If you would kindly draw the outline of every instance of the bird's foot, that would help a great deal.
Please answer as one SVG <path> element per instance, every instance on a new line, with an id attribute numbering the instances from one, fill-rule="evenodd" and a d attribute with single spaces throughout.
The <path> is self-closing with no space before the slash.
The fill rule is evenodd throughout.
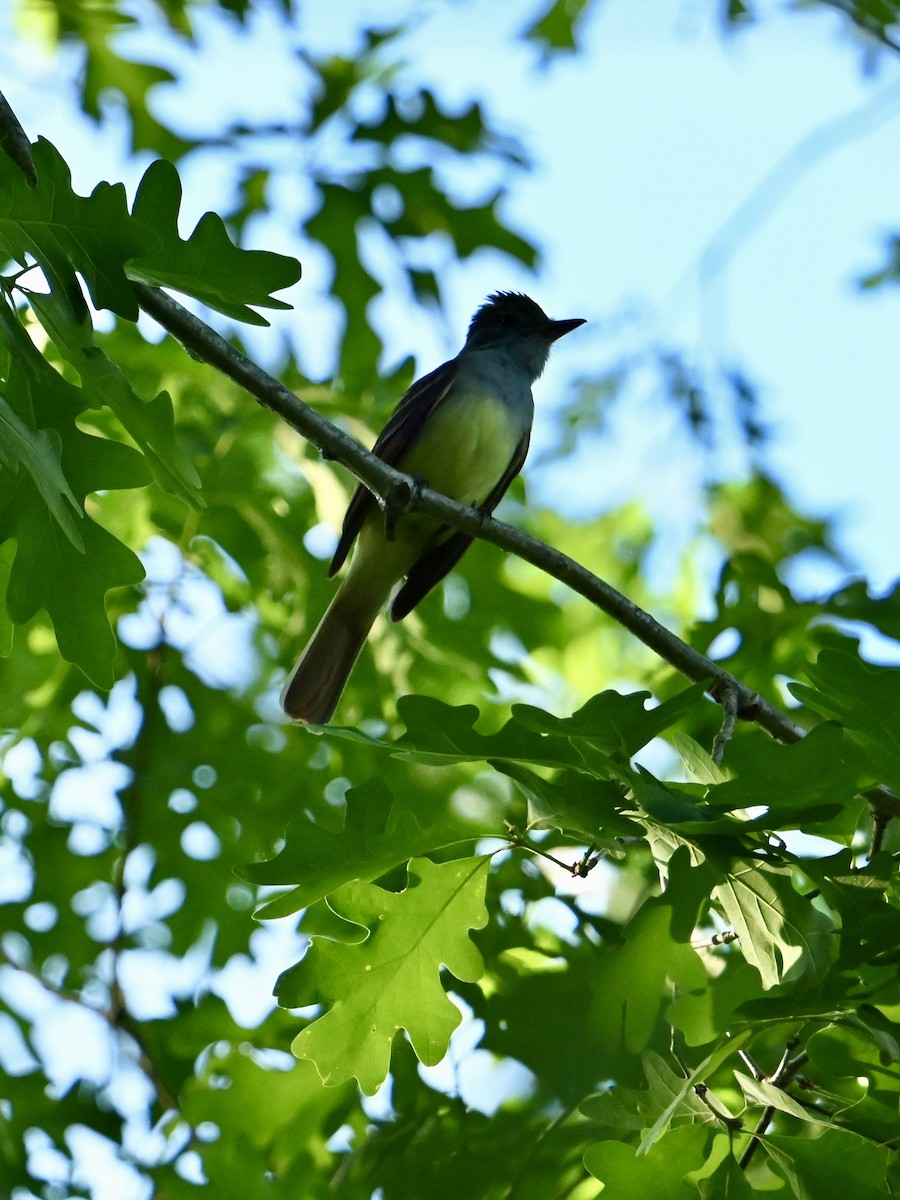
<path id="1" fill-rule="evenodd" d="M 384 512 L 385 535 L 388 542 L 395 541 L 397 524 L 400 518 L 415 508 L 422 491 L 427 485 L 427 480 L 413 475 L 409 475 L 395 486 L 391 490 L 384 498 L 383 504 Z"/>

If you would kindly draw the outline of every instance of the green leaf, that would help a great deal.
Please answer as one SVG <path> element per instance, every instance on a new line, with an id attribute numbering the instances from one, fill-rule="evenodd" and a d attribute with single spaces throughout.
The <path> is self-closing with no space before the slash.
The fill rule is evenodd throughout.
<path id="1" fill-rule="evenodd" d="M 155 285 L 171 287 L 192 296 L 220 312 L 243 322 L 265 326 L 269 323 L 247 306 L 254 305 L 284 310 L 290 308 L 290 304 L 272 297 L 270 293 L 292 286 L 300 277 L 300 265 L 293 259 L 272 252 L 240 249 L 232 243 L 221 217 L 207 211 L 187 240 L 178 234 L 178 219 L 182 193 L 177 171 L 171 163 L 159 159 L 149 166 L 138 188 L 133 208 L 133 217 L 138 226 L 144 226 L 154 234 L 152 250 L 133 259 L 128 265 L 128 276 Z"/>
<path id="2" fill-rule="evenodd" d="M 664 898 L 671 911 L 671 933 L 676 942 L 689 942 L 701 917 L 705 915 L 712 889 L 721 878 L 722 873 L 710 861 L 696 862 L 687 846 L 682 845 L 676 848 L 666 864 L 666 882 Z"/>
<path id="3" fill-rule="evenodd" d="M 896 1128 L 900 1080 L 899 1058 L 895 1025 L 889 1033 L 879 1027 L 885 1023 L 881 1013 L 863 1005 L 857 1014 L 848 1014 L 840 1024 L 832 1024 L 814 1033 L 807 1044 L 809 1055 L 808 1072 L 829 1101 L 832 1111 L 839 1113 L 843 1124 L 851 1124 L 855 1132 L 880 1141 L 892 1140 Z"/>
<path id="4" fill-rule="evenodd" d="M 302 817 L 288 825 L 285 848 L 272 860 L 243 867 L 242 874 L 256 884 L 298 884 L 290 892 L 267 903 L 256 915 L 265 919 L 283 916 L 305 907 L 353 881 L 375 879 L 406 860 L 473 838 L 473 833 L 446 807 L 436 807 L 433 796 L 418 797 L 415 793 L 396 799 L 382 778 L 374 778 L 348 791 L 343 826 L 333 831 Z"/>
<path id="5" fill-rule="evenodd" d="M 640 826 L 630 818 L 621 815 L 621 810 L 632 806 L 625 798 L 625 789 L 618 782 L 606 781 L 576 770 L 562 770 L 550 781 L 520 763 L 507 760 L 490 760 L 495 769 L 515 781 L 527 799 L 527 829 L 555 829 L 595 845 L 613 846 L 617 836 L 635 836 L 640 834 Z"/>
<path id="6" fill-rule="evenodd" d="M 57 431 L 34 429 L 24 424 L 0 393 L 0 463 L 5 469 L 16 472 L 20 464 L 27 470 L 52 516 L 68 539 L 77 550 L 84 552 L 84 543 L 78 528 L 72 517 L 72 509 L 79 516 L 83 516 L 83 511 L 63 475 L 61 464 L 61 441 Z"/>
<path id="7" fill-rule="evenodd" d="M 858 1028 L 833 1025 L 818 1031 L 809 1039 L 808 1050 L 811 1060 L 817 1068 L 831 1074 L 852 1077 L 869 1074 L 874 1071 L 884 1075 L 886 1086 L 890 1079 L 895 1089 L 900 1089 L 900 1075 L 896 1069 L 900 1056 L 897 1041 L 892 1038 L 886 1044 L 883 1036 L 861 1024 Z"/>
<path id="8" fill-rule="evenodd" d="M 865 622 L 888 637 L 900 641 L 900 580 L 881 597 L 872 596 L 864 580 L 857 580 L 836 592 L 824 602 L 824 608 L 844 620 Z"/>
<path id="9" fill-rule="evenodd" d="M 526 763 L 556 767 L 581 767 L 604 779 L 632 778 L 626 762 L 634 752 L 694 708 L 703 690 L 700 686 L 689 688 L 670 701 L 649 710 L 645 708 L 646 692 L 623 695 L 609 691 L 593 698 L 571 718 L 557 718 L 533 706 L 514 705 L 511 719 L 497 733 L 481 734 L 474 729 L 480 711 L 472 705 L 454 707 L 432 697 L 403 695 L 398 698 L 398 712 L 407 729 L 394 743 L 365 737 L 366 745 L 379 745 L 405 759 L 434 765 L 455 762 L 488 761 L 501 771 L 505 762 Z M 330 729 L 329 733 L 359 741 L 361 736 L 354 730 Z"/>
<path id="10" fill-rule="evenodd" d="M 647 814 L 662 825 L 674 827 L 675 832 L 679 834 L 723 832 L 736 830 L 737 824 L 732 818 L 718 819 L 700 802 L 700 790 L 697 785 L 664 784 L 655 779 L 645 769 L 640 769 L 633 781 L 632 788 L 636 799 Z"/>
<path id="11" fill-rule="evenodd" d="M 150 165 L 139 188 L 132 215 L 128 213 L 124 185 L 99 183 L 88 198 L 74 193 L 69 168 L 57 150 L 43 138 L 33 148 L 39 185 L 31 189 L 12 161 L 0 155 L 0 252 L 24 265 L 29 254 L 41 264 L 52 283 L 75 303 L 79 291 L 74 272 L 83 276 L 96 307 L 107 308 L 129 320 L 137 320 L 138 306 L 129 278 L 177 288 L 236 319 L 265 326 L 265 320 L 246 306 L 251 304 L 283 309 L 290 306 L 269 293 L 292 285 L 300 276 L 299 264 L 293 259 L 269 252 L 241 250 L 233 245 L 220 218 L 207 212 L 188 239 L 182 239 L 176 229 L 182 191 L 175 167 L 161 159 Z"/>
<path id="12" fill-rule="evenodd" d="M 539 44 L 547 55 L 553 53 L 572 52 L 577 49 L 576 31 L 581 15 L 588 6 L 588 0 L 553 0 L 545 12 L 528 27 L 523 36 Z"/>
<path id="13" fill-rule="evenodd" d="M 623 947 L 609 948 L 608 956 L 613 956 L 606 985 L 594 998 L 591 1008 L 591 1018 L 596 1028 L 604 1030 L 606 1039 L 622 1044 L 631 1054 L 640 1053 L 649 1044 L 661 1007 L 668 999 L 668 979 L 673 978 L 686 989 L 701 988 L 706 982 L 707 976 L 699 957 L 690 947 L 672 941 L 670 928 L 671 912 L 664 899 L 647 901 L 625 928 L 626 941 Z"/>
<path id="14" fill-rule="evenodd" d="M 9 352 L 9 367 L 0 396 L 0 464 L 15 474 L 20 464 L 24 465 L 53 517 L 76 549 L 84 551 L 83 540 L 71 512 L 83 518 L 83 509 L 72 492 L 61 466 L 61 440 L 57 430 L 36 428 L 23 417 L 34 421 L 37 404 L 35 393 L 57 384 L 58 378 L 39 353 L 5 299 L 0 299 L 0 335 Z"/>
<path id="15" fill-rule="evenodd" d="M 703 1046 L 717 1040 L 723 1030 L 737 1027 L 740 1019 L 735 1015 L 744 1005 L 760 996 L 761 988 L 758 973 L 746 963 L 731 956 L 724 971 L 710 979 L 707 988 L 690 993 L 682 991 L 665 1009 L 666 1019 L 683 1034 L 688 1046 Z"/>
<path id="16" fill-rule="evenodd" d="M 598 748 L 604 754 L 626 761 L 654 738 L 672 727 L 699 707 L 705 691 L 705 684 L 694 684 L 664 702 L 647 707 L 651 694 L 643 691 L 622 694 L 611 690 L 597 694 L 570 717 L 560 718 L 532 706 L 513 705 L 514 719 L 524 728 L 541 734 L 582 738 Z"/>
<path id="17" fill-rule="evenodd" d="M 856 969 L 863 963 L 886 951 L 892 952 L 897 943 L 897 909 L 887 903 L 886 893 L 889 888 L 893 867 L 888 855 L 880 855 L 861 868 L 857 867 L 854 853 L 848 849 L 826 858 L 803 860 L 804 874 L 821 889 L 822 895 L 833 911 L 840 913 L 840 947 L 837 964 L 842 969 Z"/>
<path id="18" fill-rule="evenodd" d="M 392 742 L 360 735 L 355 729 L 329 728 L 329 734 L 386 749 L 402 760 L 434 765 L 507 759 L 550 766 L 582 766 L 583 758 L 567 738 L 526 730 L 514 717 L 494 734 L 481 734 L 473 728 L 481 713 L 475 705 L 452 706 L 432 697 L 402 694 L 397 701 L 398 712 L 406 727 L 406 732 Z"/>
<path id="19" fill-rule="evenodd" d="M 763 1080 L 758 1080 L 736 1069 L 734 1075 L 748 1103 L 753 1106 L 772 1107 L 798 1119 L 815 1124 L 821 1124 L 825 1118 L 811 1109 L 805 1108 L 790 1097 L 783 1089 Z"/>
<path id="20" fill-rule="evenodd" d="M 815 728 L 803 739 L 793 745 L 783 745 L 759 731 L 734 741 L 729 749 L 728 762 L 736 777 L 708 789 L 707 798 L 710 808 L 718 812 L 766 805 L 768 828 L 783 829 L 801 827 L 812 833 L 810 813 L 833 806 L 832 812 L 848 807 L 853 813 L 852 834 L 860 805 L 856 795 L 870 780 L 870 772 L 859 749 L 838 725 L 828 723 Z"/>
<path id="21" fill-rule="evenodd" d="M 10 540 L 0 546 L 0 657 L 8 657 L 12 648 L 14 625 L 8 614 L 7 607 L 7 595 L 10 577 L 15 554 L 15 544 Z"/>
<path id="22" fill-rule="evenodd" d="M 792 1185 L 797 1196 L 804 1197 L 852 1196 L 854 1200 L 880 1200 L 889 1195 L 885 1180 L 890 1151 L 887 1147 L 879 1146 L 847 1130 L 828 1128 L 817 1137 L 791 1137 L 774 1134 L 767 1135 L 762 1144 L 772 1160 Z"/>
<path id="23" fill-rule="evenodd" d="M 757 968 L 766 990 L 786 981 L 811 986 L 821 982 L 828 968 L 834 941 L 834 925 L 828 916 L 798 894 L 793 887 L 789 869 L 740 863 L 713 894 L 723 910 L 728 922 L 739 936 L 741 950 L 747 961 Z"/>
<path id="24" fill-rule="evenodd" d="M 732 1153 L 728 1152 L 712 1174 L 699 1179 L 698 1183 L 702 1200 L 750 1200 L 759 1194 L 748 1182 L 746 1175 Z"/>
<path id="25" fill-rule="evenodd" d="M 93 407 L 108 406 L 142 451 L 158 485 L 198 510 L 200 479 L 196 469 L 177 438 L 171 397 L 163 390 L 151 400 L 145 400 L 136 393 L 124 372 L 94 344 L 93 328 L 87 315 L 80 319 L 60 293 L 34 295 L 31 299 L 34 310 L 62 356 L 80 375 L 86 405 Z"/>
<path id="26" fill-rule="evenodd" d="M 659 1103 L 654 1108 L 658 1114 L 655 1122 L 644 1134 L 638 1150 L 638 1155 L 647 1155 L 661 1141 L 677 1114 L 692 1110 L 695 1104 L 687 1100 L 697 1086 L 701 1084 L 718 1069 L 720 1065 L 732 1055 L 737 1053 L 750 1040 L 750 1032 L 745 1030 L 731 1038 L 723 1039 L 686 1078 L 680 1078 L 670 1071 L 664 1076 L 657 1070 L 656 1094 Z M 666 1105 L 660 1110 L 663 1101 Z"/>
<path id="27" fill-rule="evenodd" d="M 50 615 L 62 656 L 81 667 L 88 677 L 103 687 L 112 684 L 111 665 L 116 645 L 105 609 L 105 595 L 111 588 L 131 585 L 143 579 L 143 568 L 133 552 L 87 515 L 77 526 L 77 541 L 58 519 L 58 504 L 52 503 L 32 475 L 22 472 L 16 475 L 0 474 L 0 544 L 12 538 L 17 546 L 9 577 L 6 600 L 7 613 L 15 624 L 25 624 L 42 608 Z M 10 310 L 0 304 L 4 341 L 11 348 L 6 396 L 15 403 L 18 416 L 36 429 L 52 429 L 60 451 L 60 473 L 77 505 L 91 492 L 143 486 L 149 480 L 141 456 L 128 446 L 84 433 L 76 424 L 76 417 L 85 407 L 82 392 L 64 379 L 42 356 Z"/>
<path id="28" fill-rule="evenodd" d="M 330 903 L 343 918 L 368 927 L 371 936 L 360 945 L 346 945 L 315 938 L 306 959 L 282 975 L 277 986 L 278 1002 L 287 1008 L 326 1001 L 330 1009 L 296 1036 L 292 1048 L 297 1058 L 313 1060 L 325 1084 L 335 1085 L 355 1076 L 365 1094 L 373 1094 L 388 1074 L 394 1037 L 404 1028 L 419 1059 L 427 1065 L 437 1064 L 446 1052 L 450 1035 L 462 1019 L 441 985 L 440 972 L 442 965 L 460 981 L 476 982 L 483 970 L 482 958 L 467 933 L 487 923 L 484 894 L 490 858 L 484 857 L 435 865 L 425 858 L 410 862 L 407 887 L 397 894 L 368 883 L 350 883 L 331 896 Z"/>
<path id="29" fill-rule="evenodd" d="M 79 291 L 74 272 L 82 274 L 97 308 L 107 308 L 128 319 L 136 320 L 138 308 L 123 266 L 132 257 L 148 252 L 157 240 L 152 231 L 133 222 L 128 214 L 124 185 L 99 183 L 89 198 L 74 194 L 69 168 L 54 146 L 41 137 L 34 147 L 34 161 L 39 185 L 29 189 L 23 176 L 8 159 L 0 157 L 0 250 L 9 258 L 24 265 L 29 254 L 41 264 L 51 281 L 73 298 Z"/>
<path id="30" fill-rule="evenodd" d="M 652 1051 L 646 1051 L 642 1060 L 648 1088 L 643 1090 L 626 1089 L 621 1087 L 588 1098 L 579 1108 L 592 1121 L 615 1127 L 644 1130 L 653 1122 L 653 1118 L 662 1111 L 666 1113 L 665 1129 L 675 1117 L 698 1122 L 709 1122 L 715 1119 L 711 1111 L 697 1096 L 693 1084 L 686 1085 L 685 1077 L 675 1073 L 661 1056 Z"/>
<path id="31" fill-rule="evenodd" d="M 900 708 L 900 668 L 872 665 L 846 650 L 827 648 L 822 650 L 815 664 L 806 668 L 813 687 L 793 683 L 790 690 L 802 701 L 828 718 L 840 721 L 865 752 L 877 779 L 900 792 L 900 732 L 895 717 Z"/>
<path id="32" fill-rule="evenodd" d="M 491 957 L 489 980 L 497 989 L 485 986 L 483 999 L 471 988 L 459 991 L 485 1021 L 485 1032 L 480 1047 L 499 1058 L 518 1060 L 534 1074 L 539 1096 L 559 1100 L 565 1108 L 579 1103 L 605 1079 L 632 1079 L 638 1066 L 637 1058 L 609 1037 L 606 1030 L 593 1021 L 592 999 L 602 991 L 615 962 L 615 954 L 605 955 L 599 963 L 594 948 L 583 944 L 577 947 L 552 946 L 564 967 L 563 971 L 527 970 L 521 960 L 513 964 L 502 954 Z M 486 949 L 527 941 L 534 946 L 546 948 L 546 935 L 539 929 L 532 934 L 513 923 L 509 934 L 504 928 L 505 916 L 494 920 L 478 940 Z"/>
<path id="33" fill-rule="evenodd" d="M 589 1172 L 604 1185 L 603 1191 L 618 1200 L 686 1200 L 697 1195 L 696 1187 L 684 1177 L 703 1168 L 710 1137 L 708 1127 L 699 1125 L 687 1125 L 668 1131 L 655 1145 L 650 1154 L 640 1155 L 632 1147 L 621 1142 L 605 1141 L 589 1147 L 584 1156 L 584 1164 Z"/>
<path id="34" fill-rule="evenodd" d="M 196 1125 L 203 1121 L 213 1121 L 226 1129 L 237 1107 L 242 1114 L 241 1133 L 249 1145 L 265 1148 L 281 1137 L 292 1139 L 312 1170 L 315 1155 L 323 1153 L 326 1131 L 322 1126 L 323 1118 L 331 1111 L 342 1108 L 350 1097 L 337 1090 L 324 1091 L 311 1064 L 295 1061 L 290 1070 L 274 1071 L 255 1060 L 250 1046 L 244 1043 L 208 1056 L 200 1073 L 189 1077 L 183 1116 Z M 228 1081 L 229 1087 L 222 1087 L 223 1079 Z"/>
<path id="35" fill-rule="evenodd" d="M 37 492 L 19 488 L 5 509 L 0 499 L 0 532 L 10 516 L 14 522 L 10 531 L 18 546 L 10 575 L 7 599 L 8 614 L 16 625 L 28 622 L 40 609 L 45 609 L 52 621 L 62 657 L 80 667 L 87 677 L 106 689 L 113 683 L 112 662 L 117 645 L 105 608 L 105 596 L 110 589 L 139 583 L 144 577 L 143 565 L 132 551 L 88 517 L 81 527 L 84 551 L 78 551 L 55 523 Z M 72 443 L 81 442 L 82 452 L 117 465 L 118 451 L 128 452 L 126 448 L 83 435 Z"/>

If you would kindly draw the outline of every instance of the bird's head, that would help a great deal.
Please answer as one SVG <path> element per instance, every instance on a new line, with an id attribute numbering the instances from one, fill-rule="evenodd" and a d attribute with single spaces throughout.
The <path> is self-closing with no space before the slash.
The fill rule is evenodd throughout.
<path id="1" fill-rule="evenodd" d="M 546 363 L 552 343 L 584 323 L 582 318 L 555 320 L 548 317 L 536 302 L 523 293 L 501 291 L 491 295 L 475 313 L 470 324 L 466 341 L 467 349 L 502 348 L 536 379 Z"/>

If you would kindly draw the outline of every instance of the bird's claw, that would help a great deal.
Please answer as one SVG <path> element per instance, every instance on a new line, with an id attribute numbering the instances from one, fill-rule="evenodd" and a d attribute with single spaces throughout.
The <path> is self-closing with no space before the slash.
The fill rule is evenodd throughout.
<path id="1" fill-rule="evenodd" d="M 396 535 L 396 530 L 399 519 L 415 507 L 423 489 L 428 481 L 413 475 L 409 475 L 392 488 L 390 492 L 385 496 L 383 501 L 385 535 L 388 542 L 394 542 Z"/>

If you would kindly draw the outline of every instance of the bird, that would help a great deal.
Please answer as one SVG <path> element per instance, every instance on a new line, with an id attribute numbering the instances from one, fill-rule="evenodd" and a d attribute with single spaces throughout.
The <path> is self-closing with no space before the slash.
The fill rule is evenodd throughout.
<path id="1" fill-rule="evenodd" d="M 491 294 L 473 315 L 461 352 L 414 383 L 400 400 L 374 446 L 373 453 L 387 463 L 457 502 L 492 513 L 521 469 L 529 446 L 534 408 L 531 388 L 545 367 L 553 343 L 586 322 L 581 318 L 552 320 L 532 298 L 520 292 L 499 291 Z M 392 599 L 390 617 L 401 621 L 456 564 L 474 539 L 430 517 L 416 512 L 401 516 L 394 526 L 387 522 L 374 495 L 360 483 L 351 498 L 329 572 L 331 578 L 340 570 L 356 542 L 348 571 L 283 687 L 280 704 L 293 721 L 322 725 L 329 723 L 373 624 L 399 582 L 405 580 Z"/>

